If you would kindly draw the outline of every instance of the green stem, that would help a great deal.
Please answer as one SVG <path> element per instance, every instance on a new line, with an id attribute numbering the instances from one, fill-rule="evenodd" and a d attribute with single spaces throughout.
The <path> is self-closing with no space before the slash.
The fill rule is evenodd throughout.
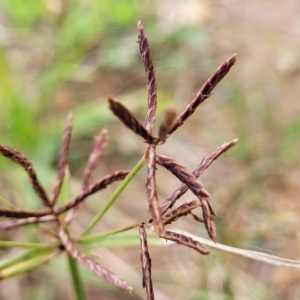
<path id="1" fill-rule="evenodd" d="M 140 223 L 136 223 L 125 227 L 122 227 L 99 233 L 91 235 L 81 236 L 75 239 L 76 242 L 85 243 L 83 242 L 88 242 L 95 239 L 108 236 L 114 234 L 123 232 L 138 227 Z"/>
<path id="2" fill-rule="evenodd" d="M 11 258 L 7 259 L 1 259 L 0 264 L 0 271 L 13 265 L 29 260 L 33 258 L 38 258 L 36 257 L 42 256 L 46 254 L 49 254 L 54 250 L 50 249 L 30 249 Z"/>
<path id="3" fill-rule="evenodd" d="M 133 178 L 141 169 L 147 161 L 145 155 L 141 158 L 141 159 L 117 188 L 108 200 L 104 206 L 97 214 L 88 226 L 83 233 L 83 235 L 86 235 L 90 233 L 90 232 L 97 224 L 103 216 L 116 200 L 121 193 Z"/>
<path id="4" fill-rule="evenodd" d="M 73 286 L 77 300 L 85 300 L 85 298 L 83 286 L 82 282 L 78 268 L 77 262 L 68 254 L 68 260 L 70 272 L 72 280 Z"/>
<path id="5" fill-rule="evenodd" d="M 49 244 L 36 243 L 24 242 L 6 241 L 1 241 L 0 239 L 0 247 L 16 247 L 27 248 L 44 249 L 50 249 L 56 247 L 57 247 L 57 243 Z"/>

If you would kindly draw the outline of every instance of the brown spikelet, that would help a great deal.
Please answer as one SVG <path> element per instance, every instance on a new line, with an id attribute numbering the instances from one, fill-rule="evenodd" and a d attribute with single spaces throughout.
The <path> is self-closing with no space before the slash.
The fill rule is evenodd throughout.
<path id="1" fill-rule="evenodd" d="M 235 145 L 238 140 L 239 139 L 235 139 L 231 141 L 222 145 L 216 149 L 210 154 L 203 159 L 193 172 L 192 175 L 196 177 L 197 178 L 210 166 L 210 164 L 222 154 L 228 150 L 233 146 Z M 170 208 L 175 204 L 176 200 L 178 200 L 188 189 L 187 185 L 183 184 L 179 187 L 179 188 L 175 190 L 169 198 L 167 198 L 160 208 L 161 214 L 163 214 Z"/>
<path id="2" fill-rule="evenodd" d="M 210 230 L 209 235 L 212 240 L 216 243 L 217 238 L 217 234 L 215 222 L 214 222 L 212 218 L 210 221 Z"/>
<path id="3" fill-rule="evenodd" d="M 206 228 L 209 233 L 210 229 L 210 225 L 211 213 L 209 205 L 207 199 L 203 197 L 201 201 L 202 206 L 200 207 L 202 207 L 202 211 L 204 223 Z"/>
<path id="4" fill-rule="evenodd" d="M 140 258 L 142 265 L 142 270 L 143 274 L 142 279 L 143 287 L 145 291 L 147 299 L 148 300 L 154 300 L 154 295 L 152 283 L 151 272 L 151 260 L 150 255 L 148 249 L 146 232 L 142 223 L 139 227 L 140 241 L 140 248 L 141 252 L 140 254 Z"/>
<path id="5" fill-rule="evenodd" d="M 58 165 L 58 173 L 56 182 L 53 190 L 53 194 L 50 202 L 52 207 L 56 204 L 62 185 L 63 180 L 65 175 L 65 171 L 67 164 L 67 158 L 69 151 L 71 136 L 72 128 L 72 124 L 73 114 L 71 113 L 68 115 L 66 127 L 63 135 L 62 142 L 62 146 L 60 152 L 59 160 Z"/>
<path id="6" fill-rule="evenodd" d="M 138 30 L 138 39 L 140 52 L 144 66 L 146 74 L 147 81 L 148 95 L 148 108 L 145 123 L 146 130 L 151 134 L 152 134 L 154 122 L 155 122 L 156 109 L 157 105 L 157 89 L 155 72 L 152 60 L 148 39 L 145 35 L 144 29 L 140 20 L 137 24 Z"/>
<path id="7" fill-rule="evenodd" d="M 199 198 L 198 200 L 195 200 L 188 203 L 186 203 L 180 206 L 176 209 L 167 214 L 163 217 L 163 221 L 164 225 L 170 224 L 174 221 L 176 221 L 179 217 L 184 216 L 191 213 L 192 210 L 200 206 L 200 202 Z"/>
<path id="8" fill-rule="evenodd" d="M 236 60 L 236 55 L 234 55 L 220 65 L 211 76 L 204 84 L 198 92 L 196 96 L 185 109 L 176 119 L 168 133 L 169 135 L 175 131 L 179 127 L 193 114 L 196 108 L 210 96 L 212 91 L 216 86 L 224 77 L 230 70 L 234 64 Z"/>
<path id="9" fill-rule="evenodd" d="M 13 229 L 23 225 L 32 224 L 42 223 L 54 221 L 56 220 L 56 217 L 52 215 L 45 215 L 47 216 L 37 217 L 31 217 L 20 219 L 14 219 L 0 222 L 0 229 Z"/>
<path id="10" fill-rule="evenodd" d="M 58 208 L 56 212 L 57 214 L 61 214 L 76 206 L 83 201 L 89 196 L 99 191 L 100 190 L 105 188 L 110 184 L 114 182 L 119 180 L 123 180 L 129 173 L 129 171 L 124 171 L 122 170 L 106 176 L 94 183 L 89 186 L 84 190 L 74 197 L 68 202 L 62 206 Z"/>
<path id="11" fill-rule="evenodd" d="M 203 219 L 192 213 L 189 214 L 192 215 L 193 219 L 198 222 L 201 222 L 202 224 L 203 220 Z"/>
<path id="12" fill-rule="evenodd" d="M 119 278 L 113 273 L 99 264 L 95 262 L 79 251 L 77 250 L 72 241 L 64 229 L 60 229 L 58 234 L 59 238 L 65 249 L 75 260 L 84 265 L 94 273 L 98 276 L 102 277 L 105 280 L 117 286 L 122 289 L 126 290 L 130 292 L 132 291 L 132 287 L 129 286 L 126 282 Z"/>
<path id="13" fill-rule="evenodd" d="M 204 198 L 203 197 L 201 201 L 202 205 L 202 211 L 203 221 L 209 236 L 215 243 L 216 241 L 217 235 L 216 231 L 216 227 L 214 222 L 212 218 L 211 207 L 209 203 L 208 199 Z"/>
<path id="14" fill-rule="evenodd" d="M 159 141 L 163 143 L 165 142 L 169 131 L 176 117 L 176 111 L 173 109 L 167 109 L 164 114 L 161 122 L 159 128 L 159 132 L 158 137 Z"/>
<path id="15" fill-rule="evenodd" d="M 197 181 L 195 177 L 187 172 L 183 166 L 178 163 L 173 159 L 172 158 L 160 155 L 156 155 L 156 162 L 160 165 L 164 167 L 168 170 L 190 189 L 198 198 L 205 197 L 210 197 L 210 194 L 206 191 L 204 187 L 201 183 Z"/>
<path id="16" fill-rule="evenodd" d="M 210 256 L 214 255 L 212 253 L 205 248 L 202 244 L 195 240 L 182 234 L 180 234 L 173 232 L 165 230 L 164 234 L 160 236 L 162 237 L 161 238 L 175 242 L 178 244 L 184 245 L 193 249 L 204 255 Z"/>
<path id="17" fill-rule="evenodd" d="M 203 159 L 198 167 L 194 170 L 193 175 L 198 178 L 211 164 L 214 160 L 218 158 L 220 155 L 224 153 L 232 147 L 237 143 L 238 139 L 237 138 L 227 143 L 225 143 L 217 148 L 210 154 Z"/>
<path id="18" fill-rule="evenodd" d="M 136 134 L 143 138 L 146 142 L 151 144 L 157 142 L 157 138 L 154 138 L 135 117 L 135 116 L 131 114 L 127 108 L 120 103 L 111 98 L 108 98 L 109 104 L 109 106 L 112 111 L 119 119 L 124 125 L 130 129 Z"/>
<path id="19" fill-rule="evenodd" d="M 164 227 L 161 218 L 159 207 L 158 199 L 156 191 L 155 171 L 156 161 L 155 145 L 150 145 L 148 149 L 148 157 L 147 174 L 146 193 L 149 205 L 149 212 L 151 215 L 153 221 L 154 231 L 157 236 L 161 235 L 164 231 Z"/>
<path id="20" fill-rule="evenodd" d="M 92 151 L 90 155 L 84 171 L 83 180 L 83 184 L 82 182 L 83 189 L 87 188 L 89 184 L 89 180 L 93 171 L 97 164 L 103 152 L 106 147 L 108 138 L 107 129 L 103 129 L 101 132 L 95 139 Z"/>
<path id="21" fill-rule="evenodd" d="M 106 146 L 107 142 L 107 131 L 105 128 L 96 138 L 94 142 L 93 149 L 90 155 L 86 166 L 84 172 L 82 184 L 82 189 L 85 190 L 88 186 L 89 181 L 92 173 L 100 158 Z M 79 210 L 80 206 L 81 205 L 78 205 L 69 210 L 69 211 L 66 217 L 65 217 L 63 225 L 64 225 L 65 229 L 71 221 L 75 218 Z"/>
<path id="22" fill-rule="evenodd" d="M 31 162 L 23 155 L 19 152 L 7 146 L 0 144 L 0 154 L 9 159 L 13 162 L 21 166 L 25 170 L 28 175 L 30 183 L 33 188 L 33 189 L 39 197 L 44 205 L 48 207 L 50 206 L 50 202 L 48 197 L 44 189 L 38 180 L 36 173 Z"/>
<path id="23" fill-rule="evenodd" d="M 48 215 L 52 212 L 50 210 L 38 211 L 17 210 L 12 210 L 4 208 L 0 208 L 0 216 L 10 218 L 20 219 L 24 218 L 33 217 L 41 217 L 47 215 Z"/>

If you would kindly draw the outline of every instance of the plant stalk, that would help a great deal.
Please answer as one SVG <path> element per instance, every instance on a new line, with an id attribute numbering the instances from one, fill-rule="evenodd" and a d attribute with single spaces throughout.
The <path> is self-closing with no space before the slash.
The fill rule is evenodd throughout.
<path id="1" fill-rule="evenodd" d="M 89 234 L 92 229 L 96 226 L 103 216 L 107 211 L 114 203 L 118 197 L 133 178 L 141 169 L 143 167 L 147 160 L 145 156 L 146 155 L 144 155 L 127 176 L 118 187 L 111 196 L 103 207 L 97 214 L 88 226 L 83 233 L 83 235 L 85 235 Z"/>

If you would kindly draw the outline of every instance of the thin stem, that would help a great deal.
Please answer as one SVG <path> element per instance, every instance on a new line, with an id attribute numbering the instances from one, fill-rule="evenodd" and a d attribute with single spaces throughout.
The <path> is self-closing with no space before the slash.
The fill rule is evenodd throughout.
<path id="1" fill-rule="evenodd" d="M 78 242 L 82 243 L 87 242 L 96 238 L 100 238 L 104 237 L 118 233 L 124 232 L 137 227 L 141 224 L 140 223 L 136 223 L 128 226 L 122 227 L 121 227 L 107 231 L 91 235 L 81 236 L 73 240 L 76 242 Z"/>
<path id="2" fill-rule="evenodd" d="M 58 244 L 56 243 L 50 244 L 52 245 L 39 243 L 24 242 L 6 241 L 1 241 L 0 239 L 0 247 L 15 247 L 26 248 L 45 249 L 49 249 L 57 247 Z"/>
<path id="3" fill-rule="evenodd" d="M 141 158 L 141 159 L 130 172 L 118 187 L 111 196 L 103 207 L 97 214 L 88 226 L 83 233 L 83 235 L 85 235 L 89 234 L 91 230 L 95 227 L 100 220 L 107 211 L 114 203 L 118 197 L 126 187 L 133 178 L 141 169 L 147 161 L 145 155 Z"/>
<path id="4" fill-rule="evenodd" d="M 83 300 L 87 299 L 85 297 L 84 290 L 82 282 L 78 268 L 77 262 L 68 254 L 67 253 L 70 273 L 71 275 L 74 292 L 75 292 L 76 300 Z"/>

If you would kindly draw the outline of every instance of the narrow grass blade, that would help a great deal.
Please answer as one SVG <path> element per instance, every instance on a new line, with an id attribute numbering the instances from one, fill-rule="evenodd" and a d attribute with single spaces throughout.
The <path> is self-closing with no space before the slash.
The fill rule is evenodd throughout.
<path id="1" fill-rule="evenodd" d="M 69 253 L 68 256 L 68 261 L 70 273 L 71 274 L 72 282 L 75 294 L 76 300 L 83 300 L 87 299 L 85 297 L 84 290 L 81 277 L 78 269 L 77 262 Z"/>
<path id="2" fill-rule="evenodd" d="M 46 253 L 45 255 L 39 257 L 35 257 L 31 259 L 29 259 L 23 262 L 18 263 L 2 270 L 0 273 L 0 280 L 2 280 L 21 274 L 29 271 L 49 261 L 54 257 L 62 251 L 56 251 L 50 254 Z"/>
<path id="3" fill-rule="evenodd" d="M 207 246 L 227 252 L 235 254 L 249 258 L 255 260 L 269 264 L 274 265 L 287 267 L 296 268 L 300 269 L 300 260 L 293 260 L 271 255 L 265 253 L 237 248 L 218 243 L 215 243 L 207 239 L 200 237 L 194 235 L 188 232 L 176 229 L 172 230 L 189 237 Z"/>
<path id="4" fill-rule="evenodd" d="M 14 256 L 10 258 L 4 259 L 2 258 L 0 262 L 0 271 L 18 263 L 22 262 L 35 258 L 49 254 L 53 252 L 53 249 L 48 249 L 50 248 L 45 249 L 35 248 L 23 252 Z"/>

